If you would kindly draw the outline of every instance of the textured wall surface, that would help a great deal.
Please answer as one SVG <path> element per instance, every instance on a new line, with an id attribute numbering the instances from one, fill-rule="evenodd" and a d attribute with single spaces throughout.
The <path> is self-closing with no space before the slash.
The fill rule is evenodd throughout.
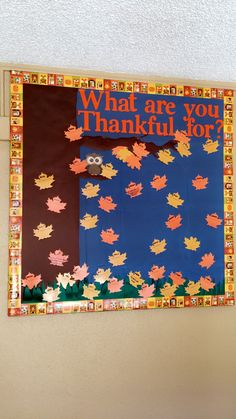
<path id="1" fill-rule="evenodd" d="M 85 0 L 0 0 L 0 62 L 3 61 L 51 66 L 59 66 L 119 72 L 150 73 L 162 76 L 169 76 L 228 81 L 236 81 L 236 67 L 235 63 L 236 41 L 235 21 L 236 17 L 236 0 Z"/>
<path id="2" fill-rule="evenodd" d="M 236 357 L 236 308 L 207 308 L 197 309 L 94 313 L 43 317 L 7 318 L 7 260 L 9 173 L 8 167 L 9 143 L 0 141 L 0 419 L 223 419 L 235 419 Z M 233 22 L 236 0 L 213 1 L 157 0 L 96 0 L 91 1 L 51 0 L 0 0 L 0 61 L 137 73 L 150 73 L 166 76 L 232 81 L 236 79 L 234 56 L 236 43 Z"/>

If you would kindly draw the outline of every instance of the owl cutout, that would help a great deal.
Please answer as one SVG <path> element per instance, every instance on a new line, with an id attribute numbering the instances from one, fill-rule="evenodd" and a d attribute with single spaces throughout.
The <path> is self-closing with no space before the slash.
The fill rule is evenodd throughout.
<path id="1" fill-rule="evenodd" d="M 87 170 L 89 174 L 96 176 L 101 174 L 102 170 L 101 166 L 103 162 L 103 160 L 102 156 L 95 153 L 91 153 L 93 154 L 87 155 L 86 159 L 87 165 Z"/>

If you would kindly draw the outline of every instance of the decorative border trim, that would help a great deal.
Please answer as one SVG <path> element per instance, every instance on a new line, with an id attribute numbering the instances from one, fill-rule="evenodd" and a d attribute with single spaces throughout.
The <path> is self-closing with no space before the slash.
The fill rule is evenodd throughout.
<path id="1" fill-rule="evenodd" d="M 63 313 L 131 310 L 142 309 L 197 307 L 222 306 L 232 306 L 234 302 L 234 241 L 233 232 L 234 228 L 233 205 L 233 111 L 234 101 L 232 89 L 199 87 L 170 84 L 161 84 L 157 82 L 148 82 L 128 81 L 74 76 L 59 74 L 52 74 L 12 70 L 10 74 L 10 188 L 9 253 L 8 304 L 8 316 L 40 315 Z M 40 85 L 117 91 L 179 96 L 203 98 L 207 99 L 216 98 L 224 101 L 224 232 L 225 276 L 225 295 L 205 296 L 178 296 L 170 298 L 160 297 L 129 299 L 105 300 L 45 303 L 21 304 L 22 219 L 23 189 L 23 84 L 36 84 Z"/>

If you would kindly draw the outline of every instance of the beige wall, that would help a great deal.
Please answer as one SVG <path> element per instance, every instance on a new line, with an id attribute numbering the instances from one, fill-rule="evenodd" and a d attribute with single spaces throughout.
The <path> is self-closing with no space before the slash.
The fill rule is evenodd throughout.
<path id="1" fill-rule="evenodd" d="M 235 390 L 236 386 L 236 308 L 202 308 L 196 309 L 98 313 L 20 318 L 7 318 L 7 244 L 8 204 L 8 142 L 0 142 L 0 201 L 1 239 L 0 252 L 1 256 L 0 307 L 0 419 L 153 419 L 236 419 Z"/>

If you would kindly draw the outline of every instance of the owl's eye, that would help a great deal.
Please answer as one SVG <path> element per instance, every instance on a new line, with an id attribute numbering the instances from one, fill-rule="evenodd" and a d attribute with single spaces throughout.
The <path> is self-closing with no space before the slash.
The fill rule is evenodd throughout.
<path id="1" fill-rule="evenodd" d="M 93 164 L 95 160 L 92 156 L 89 156 L 87 159 L 87 163 L 89 164 Z"/>
<path id="2" fill-rule="evenodd" d="M 97 156 L 94 160 L 97 165 L 103 164 L 102 163 L 102 158 L 99 156 Z"/>

